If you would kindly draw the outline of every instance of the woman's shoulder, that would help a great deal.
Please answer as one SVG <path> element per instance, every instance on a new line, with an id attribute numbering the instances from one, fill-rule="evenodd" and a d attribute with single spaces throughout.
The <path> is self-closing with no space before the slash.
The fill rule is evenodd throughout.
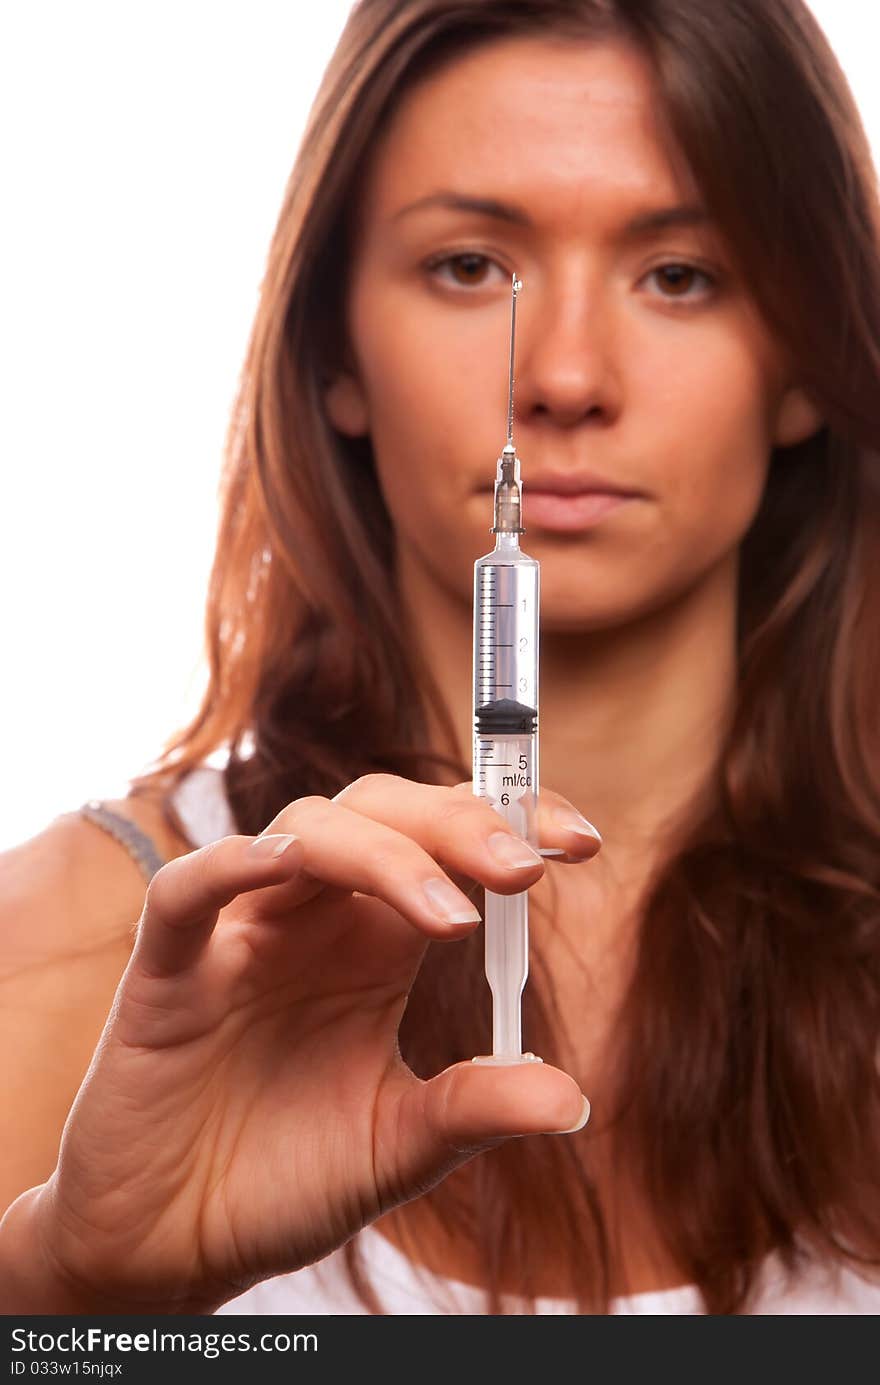
<path id="1" fill-rule="evenodd" d="M 38 832 L 0 852 L 0 890 L 4 952 L 35 954 L 99 946 L 110 937 L 121 938 L 140 916 L 147 887 L 145 874 L 128 848 L 101 823 L 78 808 L 59 814 Z M 128 822 L 137 830 L 140 839 L 150 843 L 160 864 L 193 849 L 193 843 L 167 819 L 158 791 L 90 801 L 105 811 L 105 822 Z"/>
<path id="2" fill-rule="evenodd" d="M 0 1105 L 16 1114 L 16 1139 L 0 1153 L 0 1212 L 24 1189 L 46 1178 L 55 1163 L 61 1130 L 105 1022 L 115 991 L 130 957 L 148 885 L 143 871 L 119 841 L 77 809 L 59 814 L 36 833 L 0 852 Z M 151 794 L 101 801 L 148 837 L 165 860 L 192 848 L 165 820 L 160 801 Z"/>
<path id="3" fill-rule="evenodd" d="M 93 799 L 65 817 L 71 820 L 71 829 L 83 844 L 88 837 L 87 851 L 91 855 L 99 849 L 107 862 L 112 855 L 129 877 L 140 876 L 141 887 L 145 886 L 150 875 L 164 863 L 193 850 L 196 845 L 174 809 L 174 797 L 167 799 L 158 787 L 129 792 L 125 797 Z"/>

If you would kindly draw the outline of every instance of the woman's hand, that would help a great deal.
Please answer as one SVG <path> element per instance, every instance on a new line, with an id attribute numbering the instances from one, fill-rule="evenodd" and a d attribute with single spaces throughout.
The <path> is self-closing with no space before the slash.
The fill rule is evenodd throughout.
<path id="1" fill-rule="evenodd" d="M 583 1118 L 583 1096 L 570 1076 L 545 1065 L 490 1067 L 461 1063 L 424 1082 L 404 1066 L 395 1041 L 406 998 L 429 940 L 460 939 L 480 918 L 449 875 L 507 894 L 529 887 L 543 874 L 543 863 L 470 786 L 431 787 L 389 775 L 370 775 L 353 783 L 333 800 L 310 796 L 286 806 L 259 838 L 229 836 L 164 865 L 150 883 L 133 951 L 93 1059 L 65 1125 L 57 1169 L 37 1193 L 37 1225 L 45 1253 L 73 1300 L 110 1310 L 209 1312 L 261 1279 L 315 1262 L 391 1207 L 422 1193 L 475 1153 L 511 1136 L 576 1128 Z M 544 791 L 538 813 L 539 841 L 580 861 L 595 855 L 600 840 L 566 828 L 553 811 L 570 804 Z M 490 850 L 493 838 L 527 859 L 524 866 L 505 865 Z M 283 833 L 295 837 L 279 856 Z"/>

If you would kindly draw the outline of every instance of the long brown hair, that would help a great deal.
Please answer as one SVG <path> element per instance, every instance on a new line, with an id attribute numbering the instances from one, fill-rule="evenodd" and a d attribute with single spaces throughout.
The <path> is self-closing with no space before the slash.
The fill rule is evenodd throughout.
<path id="1" fill-rule="evenodd" d="M 369 442 L 345 440 L 328 426 L 321 395 L 343 351 L 347 249 L 359 171 L 402 92 L 434 66 L 498 35 L 625 36 L 651 59 L 665 118 L 761 310 L 828 422 L 811 440 L 773 455 L 763 504 L 741 550 L 737 704 L 711 789 L 649 891 L 633 978 L 616 1021 L 622 1039 L 615 1129 L 621 1157 L 645 1194 L 664 1245 L 714 1313 L 747 1312 L 763 1256 L 772 1248 L 793 1269 L 804 1252 L 877 1265 L 880 1245 L 880 1143 L 877 1064 L 880 993 L 880 670 L 876 653 L 880 598 L 880 244 L 873 169 L 858 114 L 836 60 L 805 4 L 791 0 L 434 0 L 362 0 L 354 9 L 317 97 L 272 242 L 228 442 L 219 531 L 205 618 L 210 681 L 197 717 L 170 740 L 133 792 L 164 790 L 220 747 L 230 754 L 224 780 L 239 831 L 255 833 L 296 796 L 334 793 L 357 776 L 377 769 L 443 784 L 471 777 L 449 730 L 449 756 L 428 752 L 428 708 L 443 716 L 439 694 L 402 640 L 389 517 L 377 481 Z M 611 1293 L 607 1225 L 590 1165 L 590 1138 L 513 1141 L 464 1167 L 426 1196 L 446 1224 L 465 1229 L 484 1266 L 488 1312 L 501 1312 L 501 1266 L 522 1266 L 517 1292 L 534 1296 L 531 1266 L 552 1255 L 583 1312 L 607 1312 Z M 420 1076 L 486 1049 L 488 1008 L 479 933 L 454 948 L 430 947 L 406 1010 L 400 1048 Z M 537 955 L 524 1003 L 528 1042 L 552 1061 L 557 1049 L 552 987 Z M 370 1307 L 382 1311 L 351 1252 L 350 1268 Z"/>

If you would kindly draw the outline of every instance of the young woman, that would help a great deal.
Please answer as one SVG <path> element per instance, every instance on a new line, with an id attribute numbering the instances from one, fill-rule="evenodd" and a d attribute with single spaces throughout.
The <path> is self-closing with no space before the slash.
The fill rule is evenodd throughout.
<path id="1" fill-rule="evenodd" d="M 880 1015 L 880 751 L 877 728 L 880 505 L 880 248 L 871 159 L 845 80 L 800 0 L 624 0 L 363 0 L 354 10 L 319 95 L 274 237 L 232 435 L 208 618 L 211 681 L 200 714 L 118 808 L 172 857 L 154 876 L 133 937 L 134 887 L 107 912 L 102 877 L 70 891 L 83 860 L 124 854 L 90 822 L 63 820 L 7 856 L 4 937 L 18 1006 L 45 1015 L 64 950 L 44 921 L 66 900 L 73 947 L 109 956 L 81 1055 L 107 1020 L 84 1081 L 60 1092 L 0 1233 L 15 1308 L 354 1312 L 875 1312 L 880 1310 L 880 1183 L 877 1050 Z M 565 849 L 569 863 L 535 857 L 470 790 L 472 562 L 490 546 L 491 492 L 504 421 L 510 274 L 524 278 L 518 321 L 516 438 L 524 469 L 524 546 L 542 571 L 541 846 Z M 468 1061 L 490 1047 L 481 937 L 467 912 L 483 888 L 531 891 L 532 972 L 524 1002 L 526 1041 L 545 1064 L 492 1069 Z M 48 1062 L 48 1019 L 26 1030 L 22 1083 Z"/>

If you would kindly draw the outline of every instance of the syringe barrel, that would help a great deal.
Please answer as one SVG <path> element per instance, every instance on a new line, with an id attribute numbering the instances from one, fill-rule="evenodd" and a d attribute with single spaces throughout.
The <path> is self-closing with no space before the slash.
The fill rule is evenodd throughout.
<path id="1" fill-rule="evenodd" d="M 529 842 L 537 848 L 536 809 L 539 782 L 538 703 L 540 565 L 520 551 L 515 535 L 499 535 L 496 549 L 475 563 L 474 588 L 474 793 L 489 800 Z"/>
<path id="2" fill-rule="evenodd" d="M 516 832 L 537 849 L 538 721 L 539 564 L 520 551 L 516 534 L 499 534 L 496 549 L 475 563 L 474 612 L 474 793 L 490 802 Z M 493 1055 L 516 1059 L 522 1053 L 521 996 L 528 974 L 528 894 L 501 895 L 487 890 L 485 925 L 486 973 L 493 998 Z"/>
<path id="3" fill-rule="evenodd" d="M 475 562 L 474 577 L 474 710 L 499 700 L 514 700 L 538 713 L 538 635 L 540 570 L 538 562 L 520 551 L 516 534 L 499 534 L 495 550 Z"/>

